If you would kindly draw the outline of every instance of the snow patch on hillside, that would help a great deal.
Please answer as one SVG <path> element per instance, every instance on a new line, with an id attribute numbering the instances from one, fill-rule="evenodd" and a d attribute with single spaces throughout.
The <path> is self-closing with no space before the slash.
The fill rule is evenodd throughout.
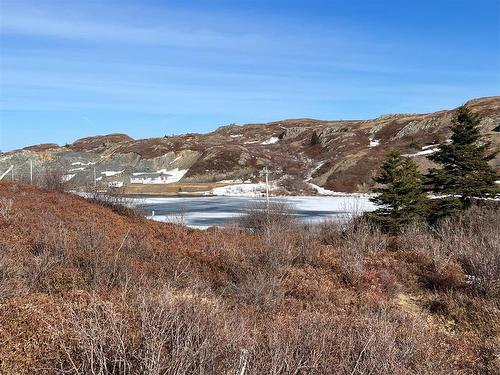
<path id="1" fill-rule="evenodd" d="M 426 149 L 413 154 L 404 154 L 401 156 L 410 157 L 419 156 L 423 155 L 427 155 L 432 154 L 440 150 L 438 149 L 440 148 L 432 148 L 430 149 Z"/>
<path id="2" fill-rule="evenodd" d="M 257 197 L 265 195 L 266 190 L 266 186 L 264 182 L 260 182 L 258 183 L 247 183 L 241 184 L 231 185 L 220 187 L 215 188 L 211 190 L 210 194 L 218 196 L 236 196 Z M 270 191 L 276 188 L 276 184 L 270 183 Z"/>
<path id="3" fill-rule="evenodd" d="M 178 170 L 180 169 L 176 168 L 171 170 L 163 169 L 159 170 L 158 173 L 163 173 L 166 175 L 165 179 L 166 183 L 170 183 L 177 182 L 182 179 L 184 175 L 188 172 L 188 169 Z"/>
<path id="4" fill-rule="evenodd" d="M 130 182 L 134 184 L 168 184 L 177 182 L 182 179 L 184 175 L 188 172 L 188 169 L 180 170 L 177 168 L 171 170 L 161 169 L 155 172 L 139 172 L 131 174 L 135 177 L 131 178 Z"/>
<path id="5" fill-rule="evenodd" d="M 335 192 L 324 188 L 315 184 L 311 183 L 310 180 L 312 180 L 312 177 L 316 171 L 317 171 L 327 162 L 325 161 L 321 161 L 307 174 L 305 182 L 312 188 L 320 195 L 328 196 L 331 195 L 337 195 L 339 194 Z"/>
<path id="6" fill-rule="evenodd" d="M 326 162 L 327 161 L 320 161 L 307 175 L 306 182 L 310 181 L 315 172 L 319 170 Z"/>
<path id="7" fill-rule="evenodd" d="M 274 144 L 278 142 L 279 140 L 279 138 L 274 136 L 269 139 L 261 143 L 263 145 Z"/>
<path id="8" fill-rule="evenodd" d="M 308 181 L 308 185 L 315 190 L 319 195 L 323 195 L 327 196 L 330 195 L 334 195 L 339 194 L 335 192 L 324 188 L 309 182 Z"/>
<path id="9" fill-rule="evenodd" d="M 422 150 L 424 150 L 436 148 L 440 145 L 438 144 L 430 144 L 432 145 L 427 145 L 422 147 Z"/>

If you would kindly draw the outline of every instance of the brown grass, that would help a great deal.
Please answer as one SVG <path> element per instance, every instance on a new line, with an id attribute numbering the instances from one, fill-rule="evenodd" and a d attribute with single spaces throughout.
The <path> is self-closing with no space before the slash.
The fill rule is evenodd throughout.
<path id="1" fill-rule="evenodd" d="M 143 374 L 446 374 L 496 373 L 500 370 L 498 356 L 500 316 L 494 290 L 498 277 L 494 266 L 497 252 L 495 212 L 477 208 L 456 221 L 442 224 L 437 230 L 410 227 L 402 237 L 387 237 L 363 221 L 307 227 L 292 220 L 287 207 L 275 208 L 272 219 L 260 210 L 251 211 L 239 224 L 248 227 L 213 228 L 203 231 L 142 220 L 120 214 L 104 205 L 94 204 L 72 195 L 47 191 L 28 186 L 0 182 L 0 196 L 11 203 L 7 217 L 0 215 L 0 374 Z M 465 273 L 477 278 L 468 280 Z"/>

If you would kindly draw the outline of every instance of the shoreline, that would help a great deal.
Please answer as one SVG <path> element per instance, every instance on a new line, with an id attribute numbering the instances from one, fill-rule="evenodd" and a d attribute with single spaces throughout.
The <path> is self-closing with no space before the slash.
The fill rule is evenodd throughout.
<path id="1" fill-rule="evenodd" d="M 125 197 L 132 198 L 148 197 L 155 198 L 210 198 L 215 197 L 246 198 L 261 198 L 266 199 L 265 195 L 263 196 L 249 195 L 233 195 L 229 194 L 225 195 L 211 194 L 208 191 L 207 194 L 192 193 L 192 194 L 187 193 L 185 194 L 168 194 L 157 193 L 123 194 Z M 352 197 L 369 198 L 375 194 L 373 193 L 354 193 L 336 192 L 335 194 L 321 195 L 322 194 L 310 195 L 297 195 L 293 194 L 285 195 L 271 195 L 268 197 L 272 199 L 277 198 L 323 198 L 346 197 Z"/>

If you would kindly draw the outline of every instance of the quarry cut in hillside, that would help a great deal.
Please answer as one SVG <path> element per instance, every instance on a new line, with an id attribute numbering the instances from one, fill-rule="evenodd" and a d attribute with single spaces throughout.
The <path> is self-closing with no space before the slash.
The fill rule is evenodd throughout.
<path id="1" fill-rule="evenodd" d="M 425 156 L 436 151 L 438 143 L 448 140 L 454 109 L 426 114 L 402 114 L 386 115 L 370 120 L 325 121 L 310 119 L 294 119 L 261 124 L 233 125 L 223 126 L 208 134 L 187 134 L 135 140 L 124 134 L 115 134 L 83 138 L 68 145 L 44 144 L 0 154 L 0 176 L 12 166 L 15 172 L 3 177 L 28 182 L 32 163 L 35 177 L 47 170 L 59 170 L 62 178 L 75 189 L 96 185 L 104 187 L 124 187 L 127 192 L 136 194 L 147 193 L 155 194 L 208 193 L 211 189 L 230 184 L 258 183 L 263 180 L 261 171 L 267 165 L 277 194 L 322 194 L 330 192 L 368 192 L 373 186 L 373 177 L 386 154 L 394 148 L 414 159 L 423 171 L 433 165 Z M 484 137 L 497 149 L 500 144 L 500 96 L 470 100 L 466 105 L 481 117 L 481 127 Z M 500 168 L 499 156 L 491 162 L 496 169 Z"/>

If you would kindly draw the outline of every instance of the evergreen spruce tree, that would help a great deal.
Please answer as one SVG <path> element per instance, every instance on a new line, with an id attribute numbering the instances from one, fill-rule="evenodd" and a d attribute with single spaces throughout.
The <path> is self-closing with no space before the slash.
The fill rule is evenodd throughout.
<path id="1" fill-rule="evenodd" d="M 428 156 L 429 159 L 441 165 L 441 169 L 435 168 L 430 170 L 427 176 L 430 191 L 444 197 L 435 201 L 434 221 L 440 217 L 455 213 L 469 206 L 473 198 L 490 198 L 499 195 L 499 190 L 495 182 L 498 178 L 497 174 L 487 162 L 495 157 L 496 152 L 488 153 L 490 143 L 479 143 L 481 136 L 479 126 L 480 120 L 478 116 L 471 113 L 466 106 L 458 107 L 457 113 L 453 121 L 451 144 L 441 144 L 437 152 Z"/>
<path id="2" fill-rule="evenodd" d="M 310 145 L 313 146 L 314 146 L 320 143 L 320 138 L 316 131 L 315 130 L 312 134 L 310 141 Z"/>
<path id="3" fill-rule="evenodd" d="M 382 166 L 380 174 L 374 180 L 383 186 L 374 190 L 379 194 L 370 200 L 380 207 L 375 211 L 365 214 L 368 218 L 381 225 L 386 232 L 393 233 L 399 232 L 406 226 L 412 223 L 425 221 L 428 210 L 428 199 L 423 186 L 422 177 L 416 165 L 410 158 L 402 157 L 398 151 L 392 151 Z"/>

